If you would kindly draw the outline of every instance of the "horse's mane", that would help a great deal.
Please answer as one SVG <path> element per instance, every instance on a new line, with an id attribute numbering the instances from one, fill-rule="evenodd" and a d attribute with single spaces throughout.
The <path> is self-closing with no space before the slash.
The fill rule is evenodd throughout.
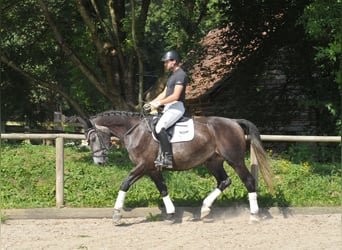
<path id="1" fill-rule="evenodd" d="M 91 119 L 98 118 L 98 117 L 111 116 L 120 116 L 133 117 L 137 117 L 141 118 L 144 116 L 140 113 L 136 112 L 123 111 L 109 110 L 110 111 L 105 111 L 101 113 L 95 115 L 91 117 Z"/>

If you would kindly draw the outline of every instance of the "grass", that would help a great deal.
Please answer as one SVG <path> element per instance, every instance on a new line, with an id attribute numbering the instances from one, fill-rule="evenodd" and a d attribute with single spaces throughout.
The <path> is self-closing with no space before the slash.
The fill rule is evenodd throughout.
<path id="1" fill-rule="evenodd" d="M 22 208 L 55 207 L 55 148 L 50 146 L 19 144 L 1 144 L 1 165 L 0 169 L 1 197 L 0 208 Z M 271 160 L 275 186 L 275 195 L 271 197 L 260 176 L 259 183 L 259 202 L 261 207 L 280 206 L 341 206 L 341 168 L 340 163 L 318 163 L 305 161 L 295 163 L 285 158 L 278 157 Z M 130 162 L 127 153 L 123 150 L 112 150 L 110 154 L 110 164 L 100 167 L 93 164 L 90 153 L 87 149 L 74 146 L 65 147 L 65 205 L 69 207 L 113 207 L 119 189 L 122 182 L 134 166 Z M 190 171 L 178 172 L 163 172 L 170 196 L 174 202 L 175 206 L 200 206 L 203 200 L 216 186 L 215 179 L 201 166 Z M 163 205 L 161 197 L 154 184 L 148 177 L 144 177 L 131 187 L 126 197 L 125 207 L 150 207 Z M 218 206 L 229 206 L 237 204 L 247 204 L 247 191 L 235 172 L 228 166 L 224 166 L 232 179 L 232 185 L 226 190 L 222 194 L 214 204 Z"/>

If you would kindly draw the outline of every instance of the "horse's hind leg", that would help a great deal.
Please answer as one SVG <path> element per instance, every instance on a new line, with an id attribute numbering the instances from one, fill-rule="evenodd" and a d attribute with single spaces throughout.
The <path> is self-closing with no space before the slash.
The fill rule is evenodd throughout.
<path id="1" fill-rule="evenodd" d="M 210 208 L 216 199 L 222 192 L 225 189 L 231 184 L 231 181 L 223 167 L 223 159 L 219 157 L 209 159 L 206 163 L 207 167 L 210 172 L 215 178 L 217 182 L 217 186 L 204 200 L 201 209 L 201 219 L 207 216 L 210 212 Z"/>
<path id="2" fill-rule="evenodd" d="M 258 219 L 257 217 L 259 210 L 257 199 L 257 196 L 255 184 L 255 180 L 254 178 L 248 169 L 245 164 L 244 159 L 240 159 L 239 163 L 233 163 L 231 162 L 229 163 L 236 172 L 246 187 L 248 191 L 248 195 L 250 208 L 251 218 L 252 221 L 257 221 Z"/>

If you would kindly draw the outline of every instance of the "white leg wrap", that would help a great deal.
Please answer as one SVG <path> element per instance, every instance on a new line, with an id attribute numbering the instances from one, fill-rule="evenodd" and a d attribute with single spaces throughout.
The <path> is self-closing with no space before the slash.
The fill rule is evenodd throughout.
<path id="1" fill-rule="evenodd" d="M 171 200 L 168 194 L 167 196 L 163 197 L 163 201 L 166 208 L 166 213 L 169 214 L 175 213 L 175 208 L 172 201 Z"/>
<path id="2" fill-rule="evenodd" d="M 217 188 L 214 190 L 204 199 L 203 204 L 205 206 L 209 208 L 210 208 L 213 203 L 216 199 L 221 193 L 222 191 L 219 189 Z"/>
<path id="3" fill-rule="evenodd" d="M 250 207 L 250 213 L 253 214 L 258 214 L 259 209 L 257 201 L 257 193 L 255 192 L 251 193 L 248 194 L 248 195 Z"/>
<path id="4" fill-rule="evenodd" d="M 118 194 L 118 196 L 115 203 L 114 209 L 118 209 L 119 210 L 123 207 L 126 194 L 126 192 L 120 190 Z"/>

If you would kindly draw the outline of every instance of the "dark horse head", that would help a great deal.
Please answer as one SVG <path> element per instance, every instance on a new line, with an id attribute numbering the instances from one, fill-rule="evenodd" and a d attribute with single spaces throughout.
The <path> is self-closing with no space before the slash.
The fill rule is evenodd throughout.
<path id="1" fill-rule="evenodd" d="M 90 119 L 78 117 L 78 121 L 82 124 L 85 130 L 85 136 L 89 146 L 91 150 L 94 163 L 100 165 L 105 163 L 108 159 L 108 153 L 112 146 L 112 142 L 111 138 L 114 137 L 120 140 L 122 140 L 127 131 L 140 121 L 140 113 L 135 113 L 116 111 L 107 111 L 90 118 Z M 133 119 L 126 119 L 131 118 Z"/>

